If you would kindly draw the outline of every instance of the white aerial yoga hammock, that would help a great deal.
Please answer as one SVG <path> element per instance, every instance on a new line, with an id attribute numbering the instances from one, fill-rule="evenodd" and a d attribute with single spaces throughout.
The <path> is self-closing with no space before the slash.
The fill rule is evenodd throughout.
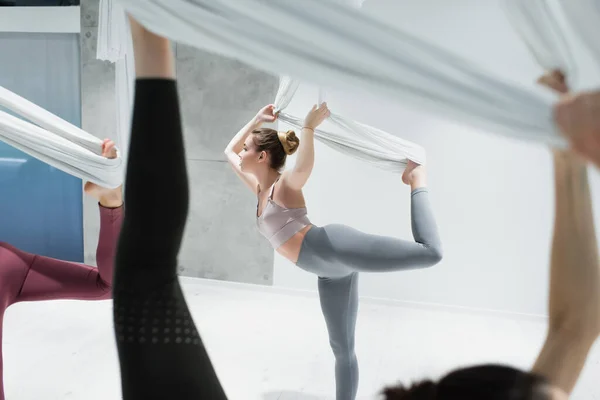
<path id="1" fill-rule="evenodd" d="M 425 163 L 425 152 L 422 147 L 372 127 L 332 114 L 329 120 L 345 134 L 339 134 L 317 130 L 315 137 L 336 150 L 375 165 L 383 169 L 399 172 L 403 170 L 407 159 L 420 163 Z M 572 83 L 576 78 L 576 66 L 556 17 L 545 0 L 505 0 L 507 14 L 513 25 L 528 47 L 536 61 L 545 69 L 561 69 Z M 133 98 L 133 84 L 134 80 L 133 51 L 128 23 L 123 9 L 118 2 L 111 0 L 100 0 L 99 40 L 97 58 L 115 62 L 117 86 L 116 95 L 118 130 L 118 138 L 122 148 L 127 147 L 131 106 Z M 292 99 L 300 82 L 283 75 L 274 104 L 281 120 L 297 128 L 302 128 L 302 120 L 283 112 Z M 586 7 L 566 6 L 564 12 L 573 24 L 583 14 L 588 15 L 587 24 L 577 24 L 581 38 L 586 38 L 586 28 L 599 18 L 597 14 L 581 11 L 593 6 L 595 0 L 581 0 L 588 2 Z M 331 0 L 338 4 L 360 8 L 364 0 Z M 323 96 L 323 91 L 319 90 L 319 96 Z M 580 26 L 584 27 L 583 33 Z"/>
<path id="2" fill-rule="evenodd" d="M 16 114 L 28 119 L 33 123 L 28 122 L 0 110 L 0 140 L 54 167 L 79 178 L 109 188 L 115 188 L 122 184 L 124 176 L 124 169 L 128 134 L 123 135 L 123 125 L 129 125 L 128 115 L 117 115 L 117 136 L 115 140 L 118 147 L 116 159 L 107 159 L 101 155 L 101 140 L 3 87 L 0 87 L 0 105 Z M 102 34 L 99 39 L 98 48 L 111 50 L 107 58 L 122 58 L 127 49 L 128 42 L 122 39 L 128 37 L 127 24 L 121 24 L 123 31 L 118 32 L 118 38 L 123 44 L 120 48 L 110 47 L 115 41 L 102 42 Z M 124 79 L 119 79 L 117 74 L 116 88 L 122 88 Z M 122 8 L 119 7 L 124 22 L 126 17 Z M 117 9 L 114 15 L 119 15 Z"/>
<path id="3" fill-rule="evenodd" d="M 120 155 L 114 159 L 107 159 L 101 155 L 101 140 L 3 87 L 0 86 L 0 106 L 31 121 L 31 123 L 0 110 L 0 140 L 64 172 L 108 188 L 115 188 L 121 184 L 123 176 L 123 167 Z"/>
<path id="4" fill-rule="evenodd" d="M 114 37 L 99 35 L 98 51 L 105 51 L 105 57 L 99 59 L 118 60 L 116 69 L 117 109 L 117 133 L 114 139 L 117 145 L 117 159 L 107 159 L 101 155 L 101 140 L 3 87 L 0 87 L 0 106 L 31 121 L 31 123 L 0 110 L 0 140 L 62 171 L 82 179 L 109 188 L 115 188 L 122 184 L 125 170 L 125 155 L 127 154 L 129 130 L 129 110 L 132 100 L 134 72 L 132 59 L 133 53 L 129 30 L 124 11 L 117 3 L 113 10 L 107 11 L 114 18 L 122 18 L 122 23 L 114 25 L 121 29 Z M 101 10 L 100 16 L 106 16 L 106 10 Z"/>
<path id="5" fill-rule="evenodd" d="M 327 120 L 339 128 L 344 134 L 339 134 L 319 129 L 315 130 L 315 137 L 328 146 L 343 153 L 372 164 L 382 169 L 394 172 L 402 172 L 406 165 L 407 160 L 411 160 L 419 164 L 425 164 L 425 151 L 421 146 L 402 139 L 380 130 L 351 120 L 332 113 Z M 280 86 L 274 103 L 275 112 L 279 112 L 278 119 L 299 129 L 303 128 L 303 120 L 282 112 L 289 104 L 300 83 L 283 75 L 280 82 Z"/>
<path id="6" fill-rule="evenodd" d="M 569 88 L 576 91 L 590 89 L 590 82 L 584 82 L 578 74 L 577 66 L 566 39 L 562 33 L 560 24 L 557 17 L 546 0 L 504 0 L 507 14 L 517 32 L 530 50 L 533 56 L 543 70 L 559 70 L 563 72 L 567 81 Z M 600 47 L 596 39 L 598 23 L 600 22 L 600 0 L 579 0 L 575 1 L 557 0 L 559 7 L 575 34 L 586 46 L 597 66 L 600 66 Z"/>
<path id="7" fill-rule="evenodd" d="M 546 70 L 561 70 L 569 83 L 577 80 L 577 72 L 575 62 L 556 16 L 547 0 L 504 0 L 505 10 L 508 17 L 513 26 L 524 42 L 539 65 Z"/>
<path id="8" fill-rule="evenodd" d="M 505 136 L 560 146 L 567 144 L 552 121 L 552 106 L 557 98 L 555 94 L 534 84 L 522 85 L 501 79 L 470 62 L 426 41 L 410 35 L 367 14 L 332 0 L 134 0 L 120 0 L 126 10 L 151 30 L 177 41 L 243 61 L 264 70 L 331 87 L 356 87 L 394 99 L 407 106 L 419 108 L 451 120 Z M 2 105 L 36 122 L 39 127 L 17 119 L 6 113 L 0 113 L 0 139 L 69 173 L 108 187 L 115 187 L 123 178 L 123 159 L 107 160 L 99 155 L 101 141 L 6 90 L 1 90 Z M 559 1 L 565 16 L 600 66 L 600 47 L 594 44 L 596 28 L 600 19 L 599 0 Z M 573 67 L 553 23 L 549 21 L 544 28 L 532 33 L 520 28 L 521 37 L 527 38 L 536 58 L 545 68 L 559 66 L 573 74 Z M 383 166 L 390 161 L 385 153 L 376 150 L 358 155 L 362 148 L 367 148 L 364 141 L 356 139 L 344 143 L 327 133 L 331 145 L 346 147 L 345 151 Z M 132 97 L 132 69 L 122 69 L 119 113 L 124 113 L 118 128 L 128 133 L 129 107 Z M 529 20 L 539 23 L 544 21 L 544 9 L 537 9 L 538 17 Z M 370 131 L 369 140 L 383 137 Z M 553 56 L 544 56 L 541 50 L 544 46 Z M 106 57 L 119 59 L 121 52 Z M 367 132 L 369 127 L 361 126 L 361 132 Z M 134 54 L 125 50 L 126 57 Z M 14 106 L 20 102 L 24 109 Z"/>
<path id="9" fill-rule="evenodd" d="M 394 136 L 375 128 L 332 114 L 328 120 L 344 133 L 335 133 L 318 130 L 315 133 L 316 138 L 331 147 L 341 152 L 375 165 L 383 169 L 396 172 L 402 172 L 408 159 L 421 164 L 425 163 L 425 152 L 422 147 Z M 100 8 L 97 58 L 115 62 L 117 74 L 122 71 L 121 75 L 128 79 L 129 85 L 123 84 L 119 91 L 119 80 L 117 80 L 117 111 L 122 117 L 118 120 L 123 120 L 123 131 L 118 135 L 121 139 L 121 143 L 125 143 L 128 136 L 128 121 L 133 89 L 134 74 L 129 72 L 133 70 L 132 60 L 133 56 L 130 34 L 124 11 L 118 2 L 111 0 L 100 0 Z M 302 120 L 282 112 L 289 104 L 298 87 L 299 82 L 283 75 L 280 82 L 280 86 L 274 103 L 276 109 L 279 113 L 279 119 L 297 128 L 302 128 Z M 359 8 L 364 0 L 352 0 L 352 5 L 347 0 L 337 0 L 343 3 Z M 127 146 L 121 144 L 121 149 Z"/>
<path id="10" fill-rule="evenodd" d="M 575 32 L 578 37 L 586 46 L 597 66 L 600 66 L 600 46 L 597 39 L 598 35 L 598 27 L 600 20 L 600 0 L 558 0 L 564 14 L 571 27 Z M 589 89 L 587 82 L 578 82 L 579 89 Z"/>
<path id="11" fill-rule="evenodd" d="M 419 164 L 425 164 L 426 156 L 424 148 L 420 146 L 373 127 L 349 119 L 331 112 L 328 121 L 344 133 L 335 133 L 319 129 L 315 130 L 315 138 L 337 151 L 374 165 L 382 169 L 394 172 L 403 172 L 409 159 Z M 287 76 L 282 76 L 280 80 L 280 86 L 274 102 L 275 110 L 278 115 L 278 119 L 298 129 L 303 128 L 303 120 L 282 112 L 289 105 L 299 86 L 300 82 Z M 363 0 L 334 0 L 340 3 L 358 8 L 362 6 Z M 319 104 L 325 100 L 324 90 L 319 87 Z"/>
<path id="12" fill-rule="evenodd" d="M 98 37 L 96 59 L 108 61 L 115 64 L 115 100 L 116 126 L 115 141 L 119 147 L 126 163 L 130 133 L 131 114 L 133 105 L 135 82 L 135 70 L 133 44 L 126 14 L 120 3 L 112 0 L 100 0 L 99 9 Z"/>
<path id="13" fill-rule="evenodd" d="M 552 106 L 558 97 L 545 88 L 537 87 L 533 81 L 530 85 L 523 85 L 499 78 L 477 65 L 431 43 L 408 34 L 376 18 L 351 7 L 340 5 L 331 0 L 169 0 L 120 0 L 128 12 L 153 31 L 177 41 L 243 61 L 258 68 L 275 73 L 284 73 L 297 79 L 331 87 L 361 88 L 369 92 L 384 95 L 410 107 L 415 107 L 458 122 L 467 124 L 482 130 L 520 139 L 561 146 L 566 144 L 552 120 Z"/>

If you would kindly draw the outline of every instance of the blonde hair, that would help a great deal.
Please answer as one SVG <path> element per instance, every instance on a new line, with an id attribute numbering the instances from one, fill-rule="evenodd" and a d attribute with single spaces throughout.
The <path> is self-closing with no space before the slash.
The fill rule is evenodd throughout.
<path id="1" fill-rule="evenodd" d="M 285 132 L 279 130 L 278 135 L 279 140 L 283 147 L 286 155 L 291 155 L 295 153 L 299 145 L 299 140 L 293 130 L 289 130 Z"/>
<path id="2" fill-rule="evenodd" d="M 258 152 L 265 151 L 269 153 L 270 157 L 270 167 L 279 171 L 284 166 L 287 156 L 295 153 L 298 148 L 300 141 L 293 130 L 289 130 L 285 132 L 279 132 L 273 129 L 267 128 L 262 128 L 252 131 L 253 136 L 252 138 Z"/>

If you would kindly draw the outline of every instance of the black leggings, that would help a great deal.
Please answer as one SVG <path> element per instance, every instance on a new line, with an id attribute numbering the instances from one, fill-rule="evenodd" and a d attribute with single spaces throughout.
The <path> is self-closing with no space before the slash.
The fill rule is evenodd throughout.
<path id="1" fill-rule="evenodd" d="M 176 274 L 177 260 L 188 212 L 189 195 L 183 138 L 176 81 L 169 79 L 137 79 L 125 192 L 127 208 L 118 244 L 113 285 L 114 307 L 114 325 L 120 364 L 123 400 L 138 400 L 169 399 L 176 400 L 224 400 L 226 397 L 188 309 Z"/>

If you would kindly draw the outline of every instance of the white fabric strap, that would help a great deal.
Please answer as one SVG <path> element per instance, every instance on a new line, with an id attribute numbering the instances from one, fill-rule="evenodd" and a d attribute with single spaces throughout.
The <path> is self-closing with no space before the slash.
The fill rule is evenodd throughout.
<path id="1" fill-rule="evenodd" d="M 107 159 L 101 155 L 101 140 L 3 87 L 0 87 L 0 106 L 33 122 L 31 123 L 0 110 L 0 140 L 62 171 L 108 188 L 116 188 L 122 183 L 123 169 L 122 160 L 119 153 L 117 159 Z"/>
<path id="2" fill-rule="evenodd" d="M 409 159 L 419 164 L 425 164 L 426 159 L 425 151 L 421 146 L 399 138 L 376 128 L 331 113 L 328 121 L 338 128 L 341 133 L 337 133 L 320 129 L 315 130 L 315 138 L 326 145 L 342 153 L 385 170 L 399 173 L 403 172 Z M 303 120 L 297 117 L 282 112 L 290 103 L 300 83 L 284 75 L 280 81 L 280 86 L 274 102 L 275 112 L 279 112 L 278 119 L 298 129 L 303 128 Z M 324 91 L 319 90 L 319 102 L 324 96 Z"/>
<path id="3" fill-rule="evenodd" d="M 558 0 L 562 10 L 567 20 L 579 39 L 583 42 L 598 67 L 600 67 L 600 46 L 598 42 L 598 28 L 600 24 L 600 0 Z M 578 82 L 578 89 L 582 90 L 590 88 L 587 82 Z"/>
<path id="4" fill-rule="evenodd" d="M 566 144 L 553 123 L 552 106 L 558 96 L 534 85 L 522 85 L 502 79 L 477 65 L 433 44 L 410 35 L 368 14 L 330 0 L 212 0 L 120 0 L 132 15 L 151 30 L 177 41 L 243 61 L 258 68 L 277 74 L 283 71 L 291 77 L 329 87 L 360 88 L 369 92 L 389 97 L 407 106 L 421 109 L 456 122 L 467 124 L 485 131 L 515 138 L 560 146 Z"/>
<path id="5" fill-rule="evenodd" d="M 119 2 L 112 0 L 100 0 L 99 7 L 98 41 L 96 59 L 105 60 L 115 64 L 115 101 L 116 131 L 114 140 L 119 147 L 125 163 L 128 155 L 132 109 L 133 105 L 135 85 L 135 69 L 133 45 L 128 19 L 124 9 Z"/>
<path id="6" fill-rule="evenodd" d="M 575 81 L 577 72 L 575 62 L 555 13 L 551 9 L 547 0 L 504 0 L 505 10 L 508 17 L 516 31 L 521 37 L 535 59 L 544 70 L 560 70 L 565 74 L 569 82 Z"/>
<path id="7" fill-rule="evenodd" d="M 117 92 L 126 94 L 117 97 L 117 135 L 113 138 L 117 145 L 117 159 L 107 159 L 101 155 L 101 140 L 33 103 L 0 86 L 0 106 L 34 123 L 28 122 L 0 110 L 0 140 L 64 172 L 107 188 L 115 188 L 123 183 L 125 171 L 125 160 L 122 156 L 127 154 L 127 146 L 129 134 L 129 110 L 132 106 L 133 90 L 133 60 L 125 54 L 133 54 L 131 39 L 125 12 L 121 5 L 112 1 L 102 1 L 100 5 L 100 17 L 97 58 L 117 62 L 117 75 L 116 84 Z"/>
<path id="8" fill-rule="evenodd" d="M 379 168 L 389 171 L 400 173 L 404 172 L 408 159 L 420 164 L 425 164 L 425 149 L 418 145 L 398 138 L 381 130 L 352 120 L 337 114 L 332 114 L 327 120 L 339 129 L 340 135 L 320 129 L 315 130 L 315 138 L 333 149 L 357 159 L 374 165 Z M 298 87 L 298 83 L 292 83 L 291 77 L 283 76 L 280 81 L 280 90 L 276 95 L 275 107 L 279 110 L 284 109 L 277 103 L 284 97 L 291 99 Z M 301 128 L 301 120 L 286 114 L 281 114 L 280 119 L 297 128 Z M 332 0 L 341 4 L 359 9 L 365 0 Z M 323 87 L 319 87 L 318 104 L 324 103 L 327 94 Z"/>
<path id="9" fill-rule="evenodd" d="M 326 91 L 321 86 L 318 91 L 318 104 L 320 104 L 326 101 Z"/>
<path id="10" fill-rule="evenodd" d="M 402 104 L 489 132 L 547 145 L 564 146 L 565 142 L 553 123 L 552 107 L 558 96 L 534 83 L 522 85 L 498 77 L 477 65 L 425 40 L 420 39 L 348 5 L 351 1 L 360 6 L 360 0 L 192 0 L 120 0 L 125 9 L 150 29 L 174 40 L 245 62 L 258 68 L 277 74 L 283 71 L 293 77 L 327 87 L 357 88 L 387 97 Z M 115 187 L 122 182 L 123 159 L 107 160 L 100 156 L 100 140 L 0 87 L 1 105 L 35 122 L 38 126 L 0 112 L 0 139 L 64 171 L 107 187 Z M 133 96 L 133 56 L 126 17 L 112 0 L 104 0 L 101 6 L 101 35 L 98 58 L 117 61 L 118 109 L 120 142 L 126 143 L 129 131 L 129 114 Z M 559 65 L 572 80 L 575 68 L 551 13 L 539 0 L 511 9 L 524 11 L 512 14 L 511 19 L 543 68 Z M 325 132 L 317 137 L 347 153 L 393 170 L 402 162 L 386 141 L 390 139 L 384 132 L 334 115 L 330 119 L 352 136 Z M 596 44 L 597 27 L 600 20 L 600 0 L 559 0 L 567 19 L 600 66 L 600 47 Z M 405 147 L 405 156 L 418 159 L 420 148 L 393 137 L 396 146 Z M 282 111 L 290 101 L 283 99 L 278 106 Z M 528 22 L 537 21 L 537 27 L 523 28 Z M 289 123 L 299 123 L 289 116 Z"/>
<path id="11" fill-rule="evenodd" d="M 121 4 L 112 0 L 100 0 L 99 5 L 99 12 L 98 33 L 96 59 L 108 61 L 113 63 L 124 58 L 129 52 L 127 37 L 130 36 L 126 14 Z"/>

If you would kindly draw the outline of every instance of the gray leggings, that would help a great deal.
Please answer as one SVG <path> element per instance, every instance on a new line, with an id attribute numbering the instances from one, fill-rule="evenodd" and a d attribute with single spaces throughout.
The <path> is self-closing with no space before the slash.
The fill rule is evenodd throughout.
<path id="1" fill-rule="evenodd" d="M 303 241 L 297 264 L 300 268 L 318 275 L 318 287 L 321 306 L 328 331 L 330 343 L 335 358 L 336 400 L 354 400 L 358 389 L 358 365 L 354 347 L 355 329 L 358 305 L 358 272 L 387 272 L 430 267 L 442 260 L 442 249 L 436 223 L 430 206 L 427 189 L 421 188 L 411 192 L 411 218 L 414 241 L 409 241 L 364 233 L 344 225 L 333 224 L 322 227 L 313 226 L 307 233 Z"/>

